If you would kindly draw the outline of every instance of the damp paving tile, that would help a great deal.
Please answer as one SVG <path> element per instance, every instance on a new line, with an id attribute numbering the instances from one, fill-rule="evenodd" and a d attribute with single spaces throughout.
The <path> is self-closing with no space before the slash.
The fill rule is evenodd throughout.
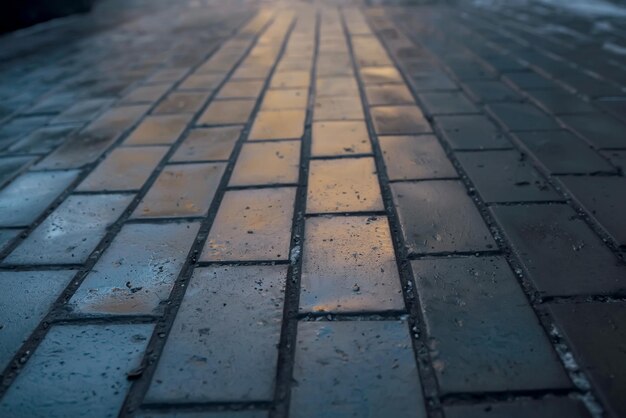
<path id="1" fill-rule="evenodd" d="M 294 184 L 298 182 L 300 163 L 300 141 L 272 141 L 258 143 L 250 142 L 243 145 L 230 180 L 229 186 L 263 185 L 280 184 Z"/>
<path id="2" fill-rule="evenodd" d="M 205 161 L 221 161 L 229 159 L 236 142 L 239 138 L 242 130 L 242 126 L 233 126 L 231 127 L 199 128 L 191 130 L 180 146 L 171 158 L 170 162 Z"/>

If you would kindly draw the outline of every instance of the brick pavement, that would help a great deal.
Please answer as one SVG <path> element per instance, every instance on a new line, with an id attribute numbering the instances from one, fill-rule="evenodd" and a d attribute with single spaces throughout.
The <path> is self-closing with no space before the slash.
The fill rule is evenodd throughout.
<path id="1" fill-rule="evenodd" d="M 621 17 L 579 15 L 541 3 L 478 2 L 460 5 L 344 0 L 128 2 L 108 1 L 90 15 L 0 38 L 0 283 L 0 415 L 4 417 L 379 417 L 626 417 L 626 276 L 625 251 L 626 60 L 620 52 L 626 43 L 626 21 Z"/>

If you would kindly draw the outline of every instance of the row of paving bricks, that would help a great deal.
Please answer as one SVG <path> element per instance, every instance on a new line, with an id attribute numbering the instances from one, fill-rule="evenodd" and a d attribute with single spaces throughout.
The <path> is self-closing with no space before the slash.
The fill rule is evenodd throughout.
<path id="1" fill-rule="evenodd" d="M 626 143 L 614 130 L 588 131 L 600 117 L 621 125 L 620 120 L 566 90 L 558 90 L 531 64 L 496 47 L 501 31 L 482 33 L 484 19 L 441 8 L 367 10 L 298 4 L 259 11 L 245 25 L 233 18 L 231 27 L 243 26 L 204 59 L 178 60 L 146 76 L 116 100 L 93 98 L 52 111 L 55 100 L 46 95 L 25 113 L 47 125 L 6 144 L 6 149 L 31 165 L 0 191 L 4 245 L 0 276 L 5 283 L 0 359 L 4 368 L 0 413 L 4 416 L 100 416 L 253 417 L 380 416 L 405 417 L 560 416 L 622 415 L 625 384 L 622 245 L 623 219 L 614 216 L 624 204 L 619 156 Z M 67 125 L 75 118 L 88 122 L 81 126 Z"/>

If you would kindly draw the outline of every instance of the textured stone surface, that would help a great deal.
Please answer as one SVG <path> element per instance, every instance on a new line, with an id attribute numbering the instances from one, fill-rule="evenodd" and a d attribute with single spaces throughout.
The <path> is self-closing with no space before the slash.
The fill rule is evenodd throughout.
<path id="1" fill-rule="evenodd" d="M 390 180 L 414 180 L 457 177 L 457 173 L 443 150 L 436 137 L 429 135 L 419 136 L 387 136 L 379 138 L 388 174 Z"/>

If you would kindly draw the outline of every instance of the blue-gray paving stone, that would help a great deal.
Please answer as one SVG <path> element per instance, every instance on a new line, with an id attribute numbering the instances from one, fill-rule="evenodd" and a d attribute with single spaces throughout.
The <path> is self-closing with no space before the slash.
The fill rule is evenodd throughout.
<path id="1" fill-rule="evenodd" d="M 20 229 L 3 229 L 1 230 L 0 231 L 0 251 L 4 250 L 7 246 L 15 237 L 23 231 Z"/>
<path id="2" fill-rule="evenodd" d="M 137 418 L 269 418 L 269 412 L 263 411 L 250 410 L 248 411 L 244 410 L 242 411 L 214 411 L 194 412 L 146 413 L 141 413 L 134 416 Z"/>
<path id="3" fill-rule="evenodd" d="M 596 113 L 591 114 L 569 115 L 560 116 L 560 120 L 569 128 L 578 134 L 590 143 L 599 148 L 626 148 L 626 135 L 623 134 L 626 132 L 626 125 L 622 123 L 618 120 L 610 116 Z"/>
<path id="4" fill-rule="evenodd" d="M 465 89 L 473 99 L 479 102 L 486 103 L 502 101 L 509 101 L 520 100 L 521 96 L 504 83 L 496 80 L 484 80 L 480 81 L 471 81 L 465 82 L 463 86 Z"/>
<path id="5" fill-rule="evenodd" d="M 5 188 L 0 191 L 0 226 L 7 227 L 27 226 L 38 218 L 44 211 L 77 177 L 80 172 L 72 170 L 73 171 L 41 172 L 26 172 L 14 180 Z"/>
<path id="6" fill-rule="evenodd" d="M 517 72 L 509 73 L 504 76 L 504 80 L 505 80 L 523 90 L 535 90 L 557 88 L 558 87 L 553 81 L 539 75 L 540 74 L 528 71 L 526 72 Z"/>
<path id="7" fill-rule="evenodd" d="M 410 254 L 438 253 L 443 252 L 459 252 L 493 250 L 497 248 L 494 239 L 462 183 L 454 180 L 395 183 L 391 186 L 406 246 Z"/>
<path id="8" fill-rule="evenodd" d="M 383 136 L 379 137 L 388 176 L 390 180 L 410 180 L 457 177 L 457 173 L 436 137 L 431 135 L 422 135 L 418 136 Z"/>
<path id="9" fill-rule="evenodd" d="M 585 142 L 570 132 L 565 130 L 560 131 L 530 132 L 522 132 L 515 134 L 526 146 L 530 151 L 551 174 L 588 174 L 604 172 L 616 172 L 614 168 Z"/>
<path id="10" fill-rule="evenodd" d="M 32 156 L 15 156 L 13 157 L 0 157 L 0 187 L 15 176 L 20 170 L 36 158 Z"/>
<path id="11" fill-rule="evenodd" d="M 36 130 L 11 146 L 8 150 L 10 152 L 19 153 L 40 154 L 44 154 L 51 151 L 61 144 L 75 132 L 79 125 L 62 125 L 60 126 L 47 126 Z"/>
<path id="12" fill-rule="evenodd" d="M 105 235 L 107 228 L 119 218 L 132 199 L 132 195 L 104 194 L 100 195 L 75 195 L 69 197 L 53 212 L 6 258 L 5 262 L 11 264 L 68 264 L 83 263 Z"/>
<path id="13" fill-rule="evenodd" d="M 504 125 L 511 131 L 540 130 L 556 129 L 560 128 L 556 121 L 536 107 L 527 103 L 506 103 L 493 103 L 488 106 L 488 110 Z"/>
<path id="14" fill-rule="evenodd" d="M 576 213 L 568 205 L 534 205 L 530 206 L 496 206 L 491 208 L 492 213 L 522 264 L 530 280 L 541 294 L 545 296 L 603 295 L 617 293 L 624 293 L 626 289 L 626 267 L 619 261 Z"/>
<path id="15" fill-rule="evenodd" d="M 88 121 L 96 117 L 104 108 L 109 106 L 113 103 L 113 99 L 103 98 L 96 98 L 79 101 L 64 111 L 51 121 L 51 123 L 71 123 Z"/>
<path id="16" fill-rule="evenodd" d="M 151 224 L 135 224 L 125 225 L 91 271 L 69 302 L 69 308 L 76 312 L 88 314 L 123 315 L 151 314 L 158 313 L 163 302 L 168 299 L 171 290 L 198 232 L 199 223 L 181 223 Z"/>
<path id="17" fill-rule="evenodd" d="M 530 98 L 547 111 L 556 115 L 566 114 L 589 113 L 594 112 L 594 108 L 589 103 L 584 101 L 573 94 L 563 90 L 539 90 L 528 92 Z"/>
<path id="18" fill-rule="evenodd" d="M 568 190 L 573 198 L 581 204 L 585 209 L 620 246 L 626 246 L 626 205 L 626 179 L 623 177 L 605 176 L 570 176 L 559 178 Z"/>
<path id="19" fill-rule="evenodd" d="M 456 156 L 468 176 L 484 201 L 488 203 L 501 202 L 534 202 L 563 200 L 561 196 L 555 192 L 538 171 L 533 168 L 526 156 L 516 151 L 492 151 L 457 153 Z"/>
<path id="20" fill-rule="evenodd" d="M 477 107 L 461 92 L 430 92 L 426 93 L 420 93 L 419 97 L 428 114 L 435 115 L 449 114 L 478 113 L 479 111 Z"/>
<path id="21" fill-rule="evenodd" d="M 456 84 L 442 71 L 430 71 L 426 72 L 420 71 L 416 71 L 411 74 L 411 76 L 415 90 L 420 92 L 425 91 L 455 90 L 457 89 Z M 411 64 L 409 61 L 406 65 L 407 69 L 411 71 Z"/>
<path id="22" fill-rule="evenodd" d="M 113 418 L 117 417 L 131 383 L 127 378 L 127 374 L 140 366 L 141 359 L 153 329 L 153 325 L 143 324 L 126 324 L 124 325 L 73 325 L 55 326 L 50 330 L 0 402 L 0 415 L 7 418 L 21 418 L 25 417 L 40 418 L 91 417 Z"/>
<path id="23" fill-rule="evenodd" d="M 293 378 L 295 382 L 292 390 L 290 416 L 294 418 L 335 417 L 369 417 L 426 418 L 424 401 L 407 323 L 400 321 L 334 321 L 330 322 L 299 322 L 298 329 Z"/>
<path id="24" fill-rule="evenodd" d="M 273 399 L 283 307 L 284 285 L 287 273 L 287 265 L 268 266 L 229 266 L 201 268 L 195 270 L 172 328 L 146 398 L 147 403 L 160 402 L 268 401 Z"/>
<path id="25" fill-rule="evenodd" d="M 453 116 L 435 116 L 434 120 L 441 133 L 452 149 L 459 150 L 496 149 L 506 149 L 512 147 L 510 143 L 494 124 L 482 115 L 457 115 Z"/>
<path id="26" fill-rule="evenodd" d="M 613 150 L 611 151 L 604 151 L 603 154 L 610 160 L 613 165 L 622 171 L 622 173 L 626 172 L 626 150 L 620 151 L 622 150 Z"/>
<path id="27" fill-rule="evenodd" d="M 476 404 L 445 406 L 443 409 L 445 418 L 553 418 L 557 417 L 578 418 L 591 418 L 591 415 L 581 400 L 570 398 L 548 398 L 539 399 L 525 399 L 508 402 Z"/>
<path id="28" fill-rule="evenodd" d="M 605 406 L 611 416 L 622 417 L 626 415 L 626 399 L 623 395 L 626 390 L 626 314 L 626 304 L 622 301 L 605 303 L 599 302 L 551 304 L 547 308 L 554 318 L 557 328 L 565 337 L 579 366 L 589 377 L 593 385 L 597 388 L 595 392 Z"/>
<path id="29" fill-rule="evenodd" d="M 50 309 L 52 305 L 61 293 L 75 273 L 74 271 L 31 271 L 11 272 L 5 271 L 0 273 L 0 284 L 3 290 L 0 295 L 0 370 L 5 367 L 22 344 L 34 330 Z"/>
<path id="30" fill-rule="evenodd" d="M 441 394 L 525 390 L 542 390 L 570 387 L 568 379 L 550 343 L 509 266 L 503 258 L 497 257 L 482 258 L 468 257 L 417 260 L 411 263 L 428 335 L 428 343 Z"/>

